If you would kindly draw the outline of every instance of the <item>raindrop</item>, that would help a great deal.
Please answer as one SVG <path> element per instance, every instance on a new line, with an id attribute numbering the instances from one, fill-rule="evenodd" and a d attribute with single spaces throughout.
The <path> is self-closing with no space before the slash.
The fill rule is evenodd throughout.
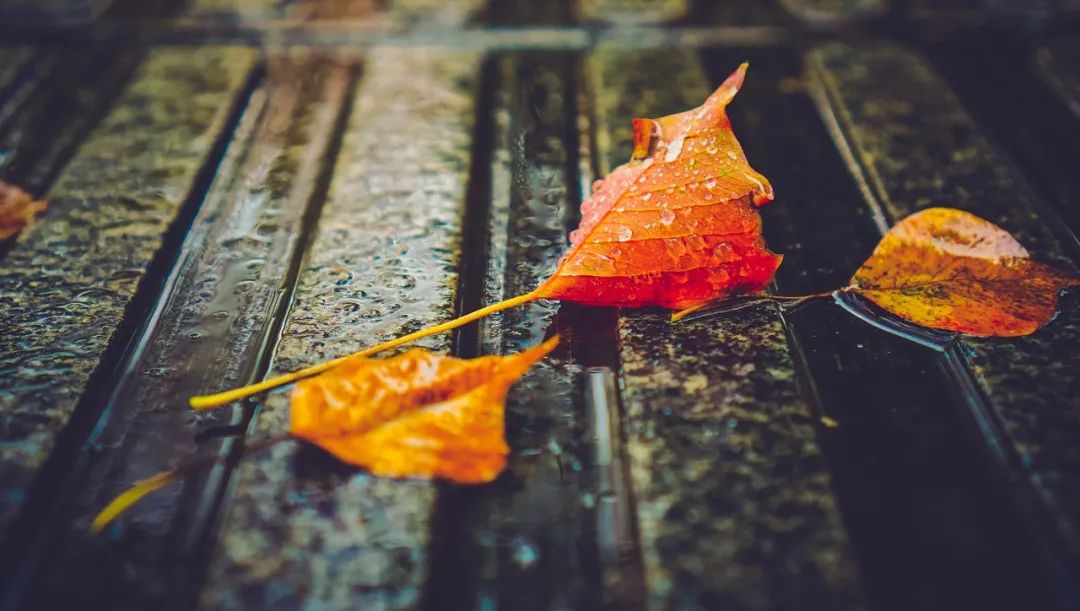
<path id="1" fill-rule="evenodd" d="M 730 261 L 734 255 L 733 249 L 728 242 L 722 242 L 714 248 L 714 254 L 721 262 Z"/>
<path id="2" fill-rule="evenodd" d="M 527 539 L 523 537 L 515 537 L 512 544 L 513 551 L 512 554 L 512 561 L 518 566 L 523 569 L 529 569 L 536 565 L 539 559 L 539 549 Z"/>
<path id="3" fill-rule="evenodd" d="M 666 226 L 670 225 L 675 221 L 675 216 L 674 212 L 669 209 L 665 209 L 660 212 L 659 219 L 662 224 Z"/>
<path id="4" fill-rule="evenodd" d="M 616 230 L 616 237 L 620 242 L 624 242 L 629 241 L 632 237 L 633 233 L 630 227 L 624 225 L 620 225 Z"/>
<path id="5" fill-rule="evenodd" d="M 603 186 L 603 181 L 601 180 L 597 180 L 592 184 L 592 188 L 593 192 L 597 192 L 601 190 Z"/>

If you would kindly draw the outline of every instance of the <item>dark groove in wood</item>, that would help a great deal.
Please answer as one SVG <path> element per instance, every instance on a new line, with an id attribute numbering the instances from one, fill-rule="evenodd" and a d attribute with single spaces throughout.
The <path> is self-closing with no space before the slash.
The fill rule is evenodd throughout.
<path id="1" fill-rule="evenodd" d="M 462 234 L 454 313 L 459 316 L 476 310 L 483 306 L 489 239 L 488 219 L 491 207 L 491 164 L 494 141 L 493 113 L 497 80 L 496 59 L 486 58 L 481 66 L 474 114 L 469 163 L 470 172 L 466 189 L 466 205 L 462 223 Z M 479 487 L 439 482 L 431 520 L 428 526 L 430 533 L 427 580 L 423 588 L 419 608 L 424 609 L 468 609 L 473 607 L 478 565 L 476 550 L 468 541 L 469 525 L 476 515 Z M 471 358 L 481 354 L 480 321 L 454 330 L 452 354 L 461 358 Z"/>

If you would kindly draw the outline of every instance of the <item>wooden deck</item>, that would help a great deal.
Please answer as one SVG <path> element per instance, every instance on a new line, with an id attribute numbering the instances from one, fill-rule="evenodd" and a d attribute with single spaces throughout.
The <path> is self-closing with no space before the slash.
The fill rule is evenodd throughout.
<path id="1" fill-rule="evenodd" d="M 593 0 L 528 2 L 524 0 L 222 0 L 89 2 L 61 15 L 15 0 L 0 4 L 0 177 L 50 201 L 48 213 L 0 249 L 0 609 L 546 609 L 917 610 L 1080 609 L 1080 290 L 1066 294 L 1056 320 L 1033 336 L 1006 340 L 964 339 L 937 350 L 870 327 L 826 300 L 788 311 L 769 304 L 672 326 L 663 313 L 537 302 L 421 344 L 462 356 L 517 352 L 557 329 L 563 344 L 512 388 L 507 406 L 508 469 L 496 482 L 476 487 L 370 477 L 299 441 L 244 455 L 244 443 L 287 427 L 288 390 L 203 414 L 186 409 L 186 398 L 318 363 L 529 290 L 552 271 L 591 183 L 630 156 L 630 119 L 695 107 L 741 60 L 752 62 L 747 83 L 730 112 L 750 162 L 773 181 L 778 199 L 762 209 L 769 245 L 787 256 L 775 282 L 779 293 L 799 294 L 841 287 L 893 222 L 919 209 L 941 205 L 967 209 L 1008 229 L 1038 258 L 1066 268 L 1080 266 L 1080 3 L 892 0 Z M 96 510 L 134 481 L 198 456 L 216 456 L 220 465 L 153 494 L 98 537 L 85 530 Z"/>

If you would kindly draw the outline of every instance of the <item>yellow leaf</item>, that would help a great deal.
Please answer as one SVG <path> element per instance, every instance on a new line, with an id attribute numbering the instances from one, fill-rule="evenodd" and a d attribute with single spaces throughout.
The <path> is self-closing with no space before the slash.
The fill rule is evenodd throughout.
<path id="1" fill-rule="evenodd" d="M 930 208 L 908 216 L 890 230 L 855 274 L 848 289 L 866 298 L 900 318 L 930 328 L 950 330 L 977 336 L 1018 336 L 1030 334 L 1048 322 L 1056 312 L 1058 293 L 1064 287 L 1080 284 L 1080 278 L 1032 260 L 1026 249 L 1006 231 L 987 221 L 964 211 L 946 208 Z"/>

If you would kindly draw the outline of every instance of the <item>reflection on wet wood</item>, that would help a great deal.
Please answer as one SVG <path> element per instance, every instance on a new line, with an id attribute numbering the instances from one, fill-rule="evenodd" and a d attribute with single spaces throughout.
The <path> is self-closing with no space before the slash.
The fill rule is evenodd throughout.
<path id="1" fill-rule="evenodd" d="M 578 19 L 585 21 L 605 21 L 622 25 L 652 24 L 670 22 L 687 16 L 690 6 L 689 0 L 575 0 Z"/>
<path id="2" fill-rule="evenodd" d="M 275 357 L 273 372 L 285 372 L 327 360 L 452 317 L 479 63 L 478 54 L 422 48 L 375 49 L 366 61 L 364 75 L 348 124 L 328 196 Z M 428 561 L 427 548 L 434 487 L 430 482 L 376 478 L 340 464 L 314 448 L 290 441 L 242 459 L 234 500 L 223 530 L 220 553 L 210 569 L 202 604 L 215 608 L 320 606 L 326 608 L 411 608 L 418 604 Z M 278 433 L 288 428 L 288 389 L 271 394 L 262 406 L 253 430 L 256 436 Z M 450 337 L 441 334 L 421 343 L 445 351 Z"/>
<path id="3" fill-rule="evenodd" d="M 482 352 L 512 354 L 541 342 L 548 333 L 560 332 L 561 345 L 517 382 L 507 397 L 507 439 L 512 449 L 507 471 L 492 485 L 478 492 L 475 506 L 478 525 L 474 538 L 479 545 L 478 603 L 506 609 L 588 608 L 591 587 L 586 518 L 589 500 L 582 466 L 587 465 L 573 355 L 577 335 L 555 302 L 538 301 L 504 312 L 482 323 Z M 573 212 L 575 189 L 568 185 L 569 153 L 565 143 L 573 128 L 573 57 L 562 55 L 510 56 L 498 61 L 491 199 L 489 265 L 484 305 L 533 290 L 551 273 L 566 243 L 566 222 Z"/>
<path id="4" fill-rule="evenodd" d="M 831 43 L 814 51 L 808 58 L 809 75 L 817 88 L 821 112 L 836 125 L 839 137 L 851 156 L 852 168 L 879 216 L 890 223 L 917 210 L 933 206 L 950 206 L 970 211 L 1008 230 L 1038 259 L 1067 268 L 1073 265 L 1069 253 L 1039 216 L 1039 204 L 990 145 L 949 88 L 921 56 L 895 45 L 871 44 L 854 47 Z M 1080 359 L 1075 347 L 1080 343 L 1080 310 L 1075 298 L 1063 300 L 1062 311 L 1052 323 L 1032 336 L 1008 340 L 964 338 L 962 348 L 948 353 L 946 365 L 960 377 L 961 386 L 990 448 L 1001 465 L 1020 474 L 1053 511 L 1049 518 L 1059 534 L 1046 536 L 1051 540 L 1061 536 L 1073 553 L 1080 552 L 1080 491 L 1071 484 L 1080 474 Z M 970 376 L 976 388 L 964 388 L 962 382 Z"/>
<path id="5" fill-rule="evenodd" d="M 0 491 L 0 528 L 12 520 L 26 495 L 26 489 L 83 395 L 92 372 L 98 367 L 155 253 L 162 245 L 164 233 L 192 192 L 200 187 L 193 182 L 230 115 L 233 101 L 240 95 L 252 65 L 253 52 L 242 48 L 208 48 L 153 51 L 100 126 L 90 134 L 48 195 L 50 210 L 30 230 L 23 232 L 4 262 L 0 281 L 0 310 L 4 313 L 5 338 L 18 338 L 0 345 Z"/>
<path id="6" fill-rule="evenodd" d="M 262 85 L 255 91 L 213 185 L 182 246 L 177 267 L 166 287 L 170 293 L 140 341 L 143 346 L 112 394 L 105 416 L 91 441 L 95 450 L 87 452 L 57 502 L 72 508 L 45 530 L 60 538 L 42 544 L 53 552 L 38 571 L 31 607 L 62 608 L 93 600 L 111 608 L 150 608 L 172 599 L 192 600 L 201 570 L 201 544 L 210 527 L 224 482 L 223 467 L 196 474 L 156 494 L 120 519 L 105 538 L 85 532 L 88 524 L 98 510 L 135 481 L 201 456 L 227 456 L 233 435 L 242 434 L 247 410 L 216 410 L 193 419 L 185 400 L 190 394 L 247 383 L 261 364 L 263 347 L 269 339 L 304 232 L 303 218 L 327 170 L 325 160 L 351 81 L 349 68 L 315 58 L 273 57 Z"/>
<path id="7" fill-rule="evenodd" d="M 794 366 L 777 308 L 766 305 L 730 314 L 722 319 L 670 325 L 664 313 L 624 313 L 619 320 L 627 438 L 650 608 L 688 607 L 762 609 L 815 605 L 831 609 L 862 608 L 853 555 L 842 526 L 829 475 L 815 439 L 815 418 L 796 386 Z M 601 173 L 629 158 L 631 117 L 658 116 L 694 107 L 712 91 L 696 55 L 685 52 L 649 53 L 598 51 L 589 57 L 588 75 L 594 98 Z M 667 76 L 665 86 L 657 87 L 651 76 L 635 68 L 646 63 Z"/>

